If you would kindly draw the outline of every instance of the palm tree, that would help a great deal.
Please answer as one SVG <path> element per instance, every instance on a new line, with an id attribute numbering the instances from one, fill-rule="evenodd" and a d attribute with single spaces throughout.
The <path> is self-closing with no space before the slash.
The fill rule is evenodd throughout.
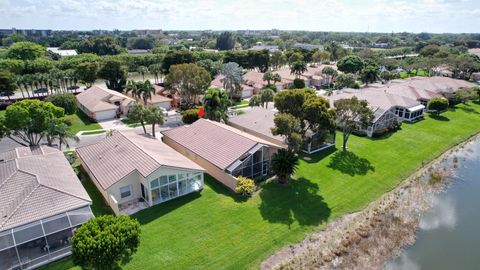
<path id="1" fill-rule="evenodd" d="M 298 79 L 303 73 L 307 71 L 307 66 L 305 62 L 303 61 L 297 61 L 295 62 L 294 62 L 290 69 L 291 70 L 291 74 L 296 75 L 294 76 Z"/>
<path id="2" fill-rule="evenodd" d="M 23 80 L 22 76 L 16 76 L 15 78 L 15 82 L 18 88 L 19 90 L 20 88 L 21 93 L 23 98 L 25 98 L 25 96 L 24 92 L 22 88 L 23 84 Z M 27 88 L 27 92 L 28 94 L 28 90 Z"/>
<path id="3" fill-rule="evenodd" d="M 146 105 L 147 107 L 147 101 L 151 99 L 155 92 L 155 89 L 151 84 L 149 80 L 140 83 L 140 88 L 139 86 L 141 98 L 143 99 L 145 107 Z"/>
<path id="4" fill-rule="evenodd" d="M 322 68 L 321 74 L 325 75 L 327 76 L 328 86 L 330 89 L 330 86 L 333 80 L 338 73 L 336 70 L 329 66 Z"/>
<path id="5" fill-rule="evenodd" d="M 243 80 L 243 71 L 241 67 L 236 63 L 232 62 L 227 63 L 222 65 L 221 74 L 225 77 L 221 79 L 221 80 L 223 84 L 223 88 L 229 93 L 229 99 L 233 99 L 234 95 L 237 90 L 241 89 L 241 85 Z"/>
<path id="6" fill-rule="evenodd" d="M 147 123 L 152 125 L 152 136 L 156 138 L 155 131 L 155 127 L 158 123 L 158 125 L 163 125 L 164 121 L 164 115 L 163 110 L 161 110 L 158 106 L 154 105 L 151 105 L 147 107 L 146 121 Z"/>
<path id="7" fill-rule="evenodd" d="M 140 97 L 140 91 L 138 83 L 132 80 L 129 80 L 126 85 L 125 90 L 126 93 L 131 93 L 132 97 L 134 97 L 137 102 Z"/>
<path id="8" fill-rule="evenodd" d="M 262 81 L 267 81 L 267 85 L 269 86 L 271 85 L 271 81 L 273 81 L 273 76 L 274 76 L 272 72 L 270 71 L 266 71 L 268 72 L 265 72 L 262 79 L 264 80 Z"/>
<path id="9" fill-rule="evenodd" d="M 272 156 L 271 165 L 271 171 L 278 177 L 279 183 L 286 184 L 288 183 L 288 180 L 292 174 L 294 174 L 296 170 L 299 163 L 298 158 L 294 152 L 289 150 L 284 149 L 280 149 L 279 151 Z"/>
<path id="10" fill-rule="evenodd" d="M 156 85 L 159 81 L 159 74 L 161 77 L 162 72 L 161 65 L 159 64 L 153 64 L 149 66 L 148 69 L 154 77 L 155 83 Z"/>
<path id="11" fill-rule="evenodd" d="M 135 104 L 129 109 L 128 113 L 128 117 L 132 122 L 139 123 L 141 124 L 143 128 L 144 134 L 148 134 L 147 133 L 145 125 L 145 122 L 147 118 L 147 110 L 145 106 L 141 104 Z"/>
<path id="12" fill-rule="evenodd" d="M 222 119 L 225 123 L 229 121 L 228 120 L 228 108 L 231 104 L 225 91 L 219 89 L 213 88 L 208 90 L 204 97 L 204 101 L 205 117 L 210 120 L 220 122 Z"/>
<path id="13" fill-rule="evenodd" d="M 145 81 L 145 76 L 149 71 L 147 67 L 143 66 L 139 66 L 137 70 L 142 76 L 142 80 Z"/>
<path id="14" fill-rule="evenodd" d="M 47 141 L 47 146 L 52 146 L 54 141 L 58 139 L 58 148 L 61 150 L 64 143 L 68 149 L 70 147 L 69 140 L 73 140 L 78 143 L 79 142 L 79 138 L 69 130 L 69 127 L 64 123 L 63 123 L 56 121 L 50 121 L 46 130 L 43 135 L 44 135 Z"/>

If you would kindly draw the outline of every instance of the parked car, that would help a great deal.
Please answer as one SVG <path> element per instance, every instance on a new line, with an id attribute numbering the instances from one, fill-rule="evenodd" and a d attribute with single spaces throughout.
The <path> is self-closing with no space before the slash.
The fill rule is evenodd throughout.
<path id="1" fill-rule="evenodd" d="M 34 90 L 35 95 L 36 94 L 43 93 L 48 93 L 48 89 L 46 88 L 41 88 Z"/>

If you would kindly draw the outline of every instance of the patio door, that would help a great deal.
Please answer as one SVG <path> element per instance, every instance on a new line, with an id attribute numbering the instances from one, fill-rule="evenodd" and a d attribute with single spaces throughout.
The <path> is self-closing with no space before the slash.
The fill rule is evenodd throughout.
<path id="1" fill-rule="evenodd" d="M 148 201 L 148 194 L 146 189 L 144 185 L 141 182 L 141 191 L 142 197 L 147 203 Z"/>

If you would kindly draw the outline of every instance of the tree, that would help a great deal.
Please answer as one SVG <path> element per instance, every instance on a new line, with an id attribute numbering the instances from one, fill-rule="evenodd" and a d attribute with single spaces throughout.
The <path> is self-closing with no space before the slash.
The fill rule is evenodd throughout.
<path id="1" fill-rule="evenodd" d="M 363 69 L 364 65 L 364 63 L 362 59 L 355 55 L 348 55 L 339 60 L 337 64 L 338 70 L 339 70 L 345 73 L 350 73 L 354 74 L 359 72 L 359 71 Z"/>
<path id="2" fill-rule="evenodd" d="M 356 83 L 355 76 L 352 74 L 339 74 L 336 79 L 335 89 L 350 88 L 355 88 Z"/>
<path id="3" fill-rule="evenodd" d="M 264 88 L 266 89 L 262 89 L 260 93 L 260 101 L 262 106 L 266 108 L 268 107 L 268 102 L 273 102 L 273 99 L 275 94 L 273 90 L 269 88 Z"/>
<path id="4" fill-rule="evenodd" d="M 231 50 L 233 49 L 235 45 L 235 41 L 231 33 L 229 32 L 223 32 L 217 37 L 216 44 L 216 48 L 220 50 Z"/>
<path id="5" fill-rule="evenodd" d="M 274 52 L 273 52 L 270 58 L 270 61 L 272 68 L 276 70 L 277 69 L 287 64 L 287 59 L 285 55 L 280 51 L 276 51 Z"/>
<path id="6" fill-rule="evenodd" d="M 162 72 L 167 75 L 170 71 L 170 67 L 174 65 L 184 64 L 189 63 L 193 63 L 194 61 L 192 53 L 188 50 L 170 50 L 172 51 L 168 51 L 164 57 L 162 64 Z"/>
<path id="7" fill-rule="evenodd" d="M 350 135 L 353 131 L 362 129 L 366 128 L 372 124 L 374 118 L 374 114 L 372 110 L 368 107 L 368 102 L 364 100 L 359 100 L 355 97 L 348 99 L 340 99 L 335 101 L 334 105 L 337 116 L 338 125 L 341 127 L 343 134 L 343 151 L 346 151 L 346 147 L 348 139 Z"/>
<path id="8" fill-rule="evenodd" d="M 76 72 L 78 76 L 79 80 L 83 81 L 87 87 L 91 87 L 95 82 L 97 78 L 98 68 L 98 64 L 95 62 L 82 62 L 76 66 Z"/>
<path id="9" fill-rule="evenodd" d="M 295 78 L 293 82 L 293 88 L 296 89 L 301 89 L 305 88 L 305 81 L 303 79 L 299 78 Z"/>
<path id="10" fill-rule="evenodd" d="M 255 192 L 256 188 L 256 186 L 254 180 L 241 176 L 240 175 L 237 179 L 237 183 L 236 185 L 235 192 L 243 196 L 250 196 Z"/>
<path id="11" fill-rule="evenodd" d="M 8 96 L 8 99 L 10 99 L 10 96 L 14 94 L 17 87 L 15 78 L 13 74 L 9 72 L 0 71 L 0 94 L 6 96 Z"/>
<path id="12" fill-rule="evenodd" d="M 224 88 L 228 94 L 230 99 L 237 98 L 241 97 L 241 93 L 237 93 L 241 90 L 241 86 L 243 79 L 243 71 L 241 67 L 237 63 L 233 62 L 228 62 L 230 63 L 223 64 L 221 71 L 223 77 L 221 80 L 223 84 Z"/>
<path id="13" fill-rule="evenodd" d="M 274 73 L 270 71 L 266 71 L 268 72 L 265 72 L 262 78 L 262 80 L 267 82 L 267 86 L 273 85 L 272 84 L 273 81 L 273 84 L 277 84 L 276 83 L 281 81 L 281 77 L 278 73 Z"/>
<path id="14" fill-rule="evenodd" d="M 77 48 L 77 52 L 81 54 L 84 53 L 92 53 L 98 55 L 116 55 L 121 53 L 126 50 L 122 48 L 119 43 L 114 37 L 108 36 L 92 36 L 80 41 Z"/>
<path id="15" fill-rule="evenodd" d="M 329 52 L 325 51 L 316 51 L 312 56 L 313 61 L 318 64 L 320 64 L 324 62 L 329 60 L 331 55 L 330 54 Z"/>
<path id="16" fill-rule="evenodd" d="M 290 68 L 291 74 L 295 75 L 295 76 L 297 79 L 301 77 L 300 76 L 308 70 L 307 67 L 306 63 L 303 61 L 297 61 L 293 63 Z"/>
<path id="17" fill-rule="evenodd" d="M 277 176 L 280 183 L 284 184 L 288 184 L 288 180 L 292 174 L 294 174 L 297 168 L 299 163 L 297 155 L 292 151 L 284 149 L 280 149 L 272 156 L 271 163 L 271 171 Z"/>
<path id="18" fill-rule="evenodd" d="M 376 81 L 378 79 L 380 71 L 379 67 L 375 64 L 369 64 L 361 70 L 361 74 L 362 82 L 366 83 L 368 86 L 368 83 L 372 83 Z"/>
<path id="19" fill-rule="evenodd" d="M 292 52 L 288 58 L 288 62 L 290 66 L 297 62 L 304 62 L 304 56 L 299 52 Z"/>
<path id="20" fill-rule="evenodd" d="M 189 109 L 182 112 L 182 122 L 186 124 L 191 124 L 199 119 L 199 110 L 197 109 Z"/>
<path id="21" fill-rule="evenodd" d="M 215 121 L 220 122 L 221 120 L 227 123 L 228 121 L 228 108 L 231 104 L 231 103 L 227 96 L 225 92 L 219 89 L 215 88 L 210 88 L 207 92 L 204 97 L 204 102 L 205 118 Z"/>
<path id="22" fill-rule="evenodd" d="M 429 110 L 434 111 L 437 115 L 448 108 L 449 104 L 448 100 L 444 98 L 432 98 L 428 103 L 427 107 L 428 109 Z"/>
<path id="23" fill-rule="evenodd" d="M 194 64 L 182 64 L 178 65 L 175 65 L 170 68 L 170 72 L 165 79 L 165 83 L 167 87 L 176 91 L 186 103 L 188 107 L 192 107 L 195 103 L 197 96 L 204 94 L 209 87 L 211 82 L 211 78 L 209 73 L 204 69 Z"/>
<path id="24" fill-rule="evenodd" d="M 148 69 L 154 77 L 155 83 L 156 85 L 159 81 L 159 78 L 162 74 L 161 64 L 153 64 L 149 66 Z"/>
<path id="25" fill-rule="evenodd" d="M 4 125 L 1 129 L 8 130 L 8 131 L 5 135 L 20 144 L 27 146 L 31 146 L 38 145 L 43 137 L 45 132 L 49 126 L 50 121 L 64 117 L 64 112 L 63 108 L 57 107 L 51 103 L 33 99 L 31 100 L 23 100 L 15 103 L 7 107 L 3 121 L 0 126 Z"/>
<path id="26" fill-rule="evenodd" d="M 155 105 L 151 105 L 147 107 L 146 121 L 147 123 L 152 125 L 152 136 L 156 138 L 155 131 L 155 126 L 158 125 L 160 126 L 164 124 L 164 114 L 163 110 L 159 107 Z"/>
<path id="27" fill-rule="evenodd" d="M 32 42 L 28 42 L 27 41 L 23 42 L 17 42 L 10 46 L 7 52 L 7 57 L 9 58 L 23 60 L 34 60 L 45 55 L 45 48 L 42 46 L 38 44 Z"/>
<path id="28" fill-rule="evenodd" d="M 137 100 L 142 99 L 145 106 L 147 106 L 149 98 L 150 100 L 155 93 L 155 89 L 152 85 L 148 80 L 141 82 L 136 82 L 132 80 L 129 80 L 125 88 L 126 93 L 130 93 L 131 92 L 133 97 Z"/>
<path id="29" fill-rule="evenodd" d="M 53 119 L 49 121 L 48 126 L 44 133 L 44 135 L 47 141 L 47 146 L 53 146 L 53 142 L 58 139 L 58 146 L 59 150 L 62 150 L 62 146 L 64 143 L 68 149 L 70 146 L 68 141 L 72 140 L 78 143 L 79 139 L 75 134 L 70 131 L 68 125 L 64 123 L 59 119 Z"/>
<path id="30" fill-rule="evenodd" d="M 98 76 L 106 80 L 106 84 L 108 88 L 120 92 L 122 92 L 127 80 L 127 69 L 123 62 L 116 59 L 108 58 L 104 60 L 104 61 L 98 72 Z"/>
<path id="31" fill-rule="evenodd" d="M 147 134 L 145 123 L 147 120 L 147 116 L 148 112 L 146 107 L 144 105 L 140 104 L 135 104 L 129 109 L 128 113 L 128 117 L 132 122 L 139 123 L 141 124 L 145 135 L 146 134 Z"/>
<path id="32" fill-rule="evenodd" d="M 130 260 L 132 255 L 136 252 L 140 242 L 140 225 L 138 221 L 125 215 L 115 216 L 105 215 L 90 219 L 80 227 L 72 238 L 72 247 L 73 263 L 85 269 L 96 269 L 100 270 L 115 269 L 119 269 Z"/>
<path id="33" fill-rule="evenodd" d="M 338 73 L 334 68 L 330 66 L 327 66 L 322 69 L 321 74 L 325 75 L 327 78 L 328 87 L 331 87 L 332 82 L 334 79 L 338 74 Z"/>
<path id="34" fill-rule="evenodd" d="M 66 114 L 70 115 L 75 113 L 77 109 L 77 104 L 76 99 L 74 95 L 70 93 L 61 93 L 59 94 L 55 94 L 50 96 L 45 100 L 50 102 L 56 106 L 59 107 L 63 108 L 65 113 Z"/>
<path id="35" fill-rule="evenodd" d="M 143 66 L 139 66 L 137 69 L 138 72 L 141 76 L 142 74 L 142 80 L 145 81 L 145 75 L 148 74 L 149 71 L 147 67 Z"/>
<path id="36" fill-rule="evenodd" d="M 333 132 L 336 126 L 335 121 L 335 111 L 331 109 L 327 100 L 317 96 L 312 90 L 302 89 L 295 89 L 280 92 L 275 95 L 274 102 L 276 108 L 279 112 L 274 119 L 275 126 L 272 130 L 273 135 L 282 135 L 286 137 L 287 144 L 290 150 L 296 152 L 307 137 L 307 133 L 311 133 L 321 135 Z"/>
<path id="37" fill-rule="evenodd" d="M 251 97 L 249 101 L 249 106 L 251 107 L 255 107 L 260 106 L 261 102 L 261 99 L 259 95 L 255 95 Z"/>

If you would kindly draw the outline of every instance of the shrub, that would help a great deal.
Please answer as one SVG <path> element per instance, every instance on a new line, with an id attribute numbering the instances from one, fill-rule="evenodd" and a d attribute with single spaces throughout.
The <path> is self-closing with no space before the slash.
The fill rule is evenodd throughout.
<path id="1" fill-rule="evenodd" d="M 127 216 L 123 215 L 118 217 L 112 216 L 100 216 L 92 219 L 82 225 L 76 232 L 72 239 L 72 248 L 73 260 L 76 265 L 80 266 L 84 269 L 121 269 L 121 265 L 126 264 L 137 250 L 140 239 L 140 225 L 138 221 Z"/>
<path id="2" fill-rule="evenodd" d="M 54 104 L 55 106 L 60 107 L 64 109 L 66 114 L 70 115 L 75 113 L 77 109 L 77 105 L 75 96 L 73 94 L 69 93 L 60 93 L 62 94 L 57 94 L 49 96 L 46 100 Z"/>
<path id="3" fill-rule="evenodd" d="M 182 122 L 184 122 L 186 124 L 190 124 L 198 120 L 199 118 L 199 114 L 198 116 L 199 110 L 197 109 L 189 109 L 182 112 Z"/>
<path id="4" fill-rule="evenodd" d="M 447 94 L 446 97 L 448 100 L 450 106 L 454 106 L 461 103 L 464 103 L 469 100 L 476 99 L 477 95 L 476 91 L 473 89 L 461 89 L 451 94 Z"/>
<path id="5" fill-rule="evenodd" d="M 70 126 L 72 126 L 72 120 L 70 119 L 64 119 L 63 121 L 65 125 Z"/>
<path id="6" fill-rule="evenodd" d="M 237 179 L 237 184 L 235 189 L 236 193 L 240 194 L 243 196 L 251 196 L 256 189 L 256 186 L 254 180 L 240 176 Z"/>
<path id="7" fill-rule="evenodd" d="M 386 135 L 392 132 L 399 130 L 401 127 L 401 122 L 397 121 L 394 121 L 390 126 L 379 130 L 377 130 L 372 133 L 372 137 L 375 138 L 381 137 Z"/>
<path id="8" fill-rule="evenodd" d="M 296 78 L 295 80 L 294 78 L 293 85 L 295 89 L 300 89 L 305 88 L 305 81 L 302 79 Z"/>
<path id="9" fill-rule="evenodd" d="M 447 109 L 449 105 L 449 103 L 447 99 L 443 98 L 432 98 L 428 104 L 427 108 L 430 110 L 435 111 L 437 114 Z"/>

